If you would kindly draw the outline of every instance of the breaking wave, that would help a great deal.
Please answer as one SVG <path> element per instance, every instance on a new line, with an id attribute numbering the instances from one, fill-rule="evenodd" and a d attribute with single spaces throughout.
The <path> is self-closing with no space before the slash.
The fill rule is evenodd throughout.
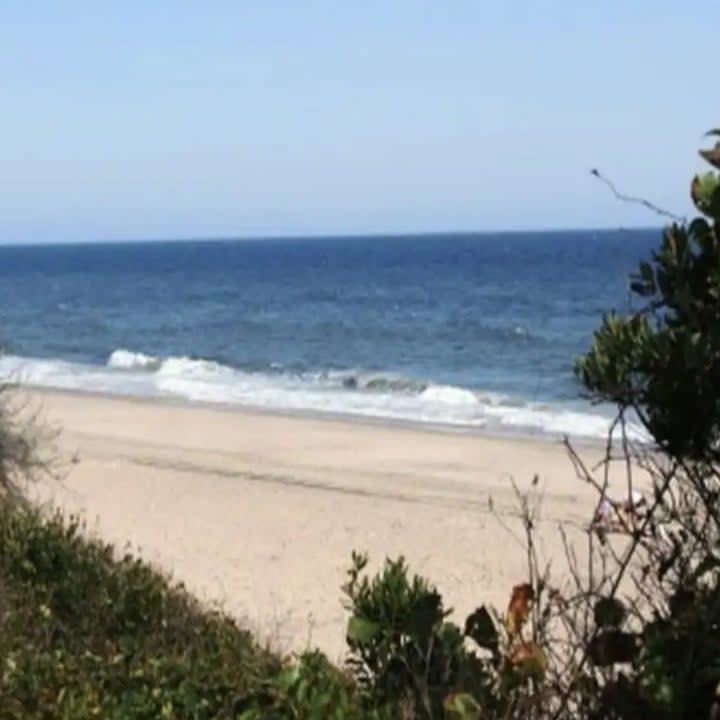
<path id="1" fill-rule="evenodd" d="M 389 419 L 452 427 L 481 428 L 495 432 L 559 435 L 566 434 L 578 437 L 603 438 L 608 432 L 610 415 L 578 404 L 541 404 L 502 394 L 414 379 L 399 374 L 359 371 L 289 371 L 273 364 L 264 371 L 235 368 L 210 359 L 176 356 L 164 357 L 126 349 L 115 349 L 103 365 L 75 363 L 59 360 L 7 356 L 0 358 L 0 375 L 28 385 L 91 392 L 179 399 L 187 401 L 283 410 L 329 413 Z"/>
<path id="2" fill-rule="evenodd" d="M 112 352 L 107 362 L 107 366 L 122 369 L 157 368 L 161 362 L 158 358 L 138 352 L 133 352 L 123 349 L 119 349 Z"/>

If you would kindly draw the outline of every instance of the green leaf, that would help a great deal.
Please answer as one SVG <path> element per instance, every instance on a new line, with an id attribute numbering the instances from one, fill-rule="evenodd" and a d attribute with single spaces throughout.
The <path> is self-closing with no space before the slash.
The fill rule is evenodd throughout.
<path id="1" fill-rule="evenodd" d="M 598 627 L 607 628 L 619 628 L 624 620 L 626 613 L 624 606 L 618 598 L 602 598 L 597 601 L 594 608 L 594 619 Z"/>
<path id="2" fill-rule="evenodd" d="M 367 644 L 376 636 L 379 629 L 379 624 L 362 617 L 356 616 L 352 616 L 348 622 L 347 637 L 349 641 L 361 644 Z"/>
<path id="3" fill-rule="evenodd" d="M 412 637 L 417 640 L 423 640 L 429 638 L 438 624 L 442 622 L 444 615 L 442 607 L 442 599 L 439 593 L 435 592 L 429 592 L 420 596 L 409 610 L 405 624 L 405 631 Z"/>
<path id="4" fill-rule="evenodd" d="M 720 170 L 720 142 L 715 147 L 709 150 L 700 150 L 699 153 L 703 159 L 714 167 Z"/>
<path id="5" fill-rule="evenodd" d="M 496 652 L 498 647 L 498 633 L 494 623 L 490 614 L 484 605 L 478 608 L 470 615 L 466 619 L 464 632 L 465 636 L 470 637 L 480 647 Z"/>
<path id="6" fill-rule="evenodd" d="M 692 221 L 688 227 L 688 233 L 693 236 L 702 237 L 711 233 L 712 230 L 710 224 L 704 218 L 698 217 Z"/>
<path id="7" fill-rule="evenodd" d="M 547 657 L 543 649 L 534 642 L 521 642 L 512 647 L 508 655 L 508 659 L 514 671 L 523 677 L 529 677 L 542 678 L 545 672 L 547 665 Z"/>
<path id="8" fill-rule="evenodd" d="M 691 197 L 698 210 L 708 215 L 712 215 L 714 206 L 714 197 L 720 185 L 717 175 L 711 171 L 702 175 L 695 176 L 691 185 Z"/>
<path id="9" fill-rule="evenodd" d="M 300 676 L 300 669 L 296 664 L 291 666 L 288 666 L 282 669 L 277 678 L 277 685 L 287 692 L 296 684 Z"/>
<path id="10" fill-rule="evenodd" d="M 639 281 L 632 281 L 630 284 L 630 290 L 634 293 L 642 297 L 646 297 L 650 296 L 654 294 L 654 288 L 648 286 L 645 282 Z"/>
<path id="11" fill-rule="evenodd" d="M 656 282 L 653 267 L 647 262 L 643 262 L 639 265 L 637 273 L 631 276 L 631 282 L 630 287 L 633 292 L 641 296 L 646 297 L 654 294 L 656 290 Z"/>
<path id="12" fill-rule="evenodd" d="M 457 720 L 479 720 L 482 716 L 482 708 L 475 698 L 468 693 L 455 693 L 446 697 L 443 703 L 443 707 L 448 717 Z"/>
<path id="13" fill-rule="evenodd" d="M 639 266 L 639 273 L 643 280 L 649 283 L 654 281 L 654 274 L 652 266 L 647 262 L 641 262 Z"/>

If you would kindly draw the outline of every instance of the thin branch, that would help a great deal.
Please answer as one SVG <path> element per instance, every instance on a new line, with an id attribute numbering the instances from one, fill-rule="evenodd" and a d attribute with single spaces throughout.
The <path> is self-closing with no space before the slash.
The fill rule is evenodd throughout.
<path id="1" fill-rule="evenodd" d="M 631 204 L 637 204 L 642 206 L 654 213 L 660 216 L 668 218 L 679 223 L 686 223 L 686 218 L 659 207 L 644 198 L 628 195 L 617 190 L 616 186 L 610 180 L 600 173 L 597 169 L 593 168 L 589 173 L 608 186 L 609 189 L 618 200 Z"/>

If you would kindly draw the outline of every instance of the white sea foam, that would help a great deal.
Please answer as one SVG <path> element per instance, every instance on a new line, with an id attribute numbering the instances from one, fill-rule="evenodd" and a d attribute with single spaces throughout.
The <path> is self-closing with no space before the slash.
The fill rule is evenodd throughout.
<path id="1" fill-rule="evenodd" d="M 158 376 L 176 377 L 195 377 L 199 378 L 216 376 L 220 374 L 230 375 L 237 371 L 211 360 L 190 358 L 185 356 L 163 358 L 143 353 L 119 349 L 112 352 L 107 362 L 107 367 L 125 370 L 146 370 L 155 371 Z"/>
<path id="2" fill-rule="evenodd" d="M 477 406 L 479 401 L 475 393 L 466 389 L 452 386 L 442 385 L 431 385 L 421 392 L 420 397 L 425 400 L 436 403 L 451 405 L 471 406 L 472 407 Z"/>
<path id="3" fill-rule="evenodd" d="M 326 412 L 473 428 L 486 428 L 497 432 L 532 433 L 602 438 L 606 436 L 610 422 L 610 416 L 585 407 L 532 403 L 495 393 L 481 392 L 454 386 L 422 383 L 399 375 L 355 372 L 284 373 L 277 367 L 274 372 L 247 372 L 226 366 L 212 360 L 183 357 L 160 357 L 123 349 L 112 352 L 105 367 L 47 359 L 36 359 L 7 356 L 0 358 L 0 376 L 35 386 L 143 396 L 177 398 L 189 401 L 260 407 L 269 409 Z"/>
<path id="4" fill-rule="evenodd" d="M 134 352 L 123 349 L 118 349 L 112 352 L 107 362 L 107 366 L 122 369 L 155 368 L 159 366 L 160 360 L 156 357 L 139 352 Z"/>
<path id="5" fill-rule="evenodd" d="M 238 373 L 232 369 L 212 360 L 198 359 L 184 357 L 169 357 L 161 362 L 156 374 L 163 376 L 194 377 L 201 379 L 204 378 L 214 378 L 220 375 L 231 376 Z"/>

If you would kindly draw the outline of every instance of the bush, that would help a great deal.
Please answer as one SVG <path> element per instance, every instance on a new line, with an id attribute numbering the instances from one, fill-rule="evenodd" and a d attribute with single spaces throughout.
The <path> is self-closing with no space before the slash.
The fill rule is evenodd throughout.
<path id="1" fill-rule="evenodd" d="M 589 660 L 612 670 L 593 675 L 593 717 L 709 718 L 720 714 L 720 411 L 720 177 L 712 171 L 692 179 L 691 196 L 701 215 L 686 224 L 675 224 L 665 230 L 659 250 L 632 276 L 631 291 L 641 306 L 625 316 L 609 315 L 596 334 L 591 349 L 577 364 L 578 375 L 593 399 L 616 402 L 622 427 L 627 413 L 635 414 L 656 443 L 655 449 L 624 447 L 624 457 L 647 470 L 653 494 L 645 516 L 631 527 L 632 540 L 608 585 L 609 599 L 614 599 L 624 576 L 632 577 L 634 591 L 625 604 L 633 609 L 634 631 L 622 634 L 633 641 L 628 654 L 607 642 L 602 664 L 590 651 Z M 699 154 L 714 168 L 720 170 L 720 142 Z M 603 629 L 595 629 L 589 639 L 591 652 L 612 637 Z M 634 479 L 628 469 L 628 496 L 632 494 Z M 621 664 L 629 660 L 630 668 L 620 671 Z M 720 129 L 709 134 L 720 137 Z"/>
<path id="2" fill-rule="evenodd" d="M 445 609 L 440 594 L 423 578 L 410 575 L 404 559 L 386 560 L 383 569 L 372 579 L 363 574 L 368 562 L 367 556 L 354 554 L 348 581 L 344 588 L 350 612 L 347 635 L 349 650 L 348 666 L 364 694 L 366 706 L 403 708 L 409 717 L 430 719 L 443 717 L 472 718 L 482 712 L 483 717 L 523 717 L 528 687 L 544 674 L 545 655 L 531 639 L 523 637 L 523 627 L 528 619 L 534 591 L 526 584 L 515 587 L 509 606 L 504 629 L 483 605 L 466 618 L 463 630 L 447 619 L 450 611 Z"/>
<path id="3" fill-rule="evenodd" d="M 65 523 L 58 515 L 44 521 L 36 512 L 0 509 L 0 587 L 3 606 L 0 622 L 0 718 L 199 718 L 234 717 L 254 702 L 253 695 L 267 678 L 274 676 L 282 667 L 279 660 L 256 646 L 250 635 L 225 616 L 204 610 L 179 586 L 173 586 L 153 569 L 128 555 L 115 561 L 112 546 L 83 538 L 76 520 Z"/>
<path id="4" fill-rule="evenodd" d="M 649 261 L 641 263 L 631 282 L 631 289 L 640 306 L 636 312 L 623 316 L 610 314 L 596 333 L 592 348 L 577 364 L 578 377 L 594 399 L 615 402 L 621 411 L 634 410 L 657 443 L 670 455 L 676 458 L 718 460 L 720 429 L 720 184 L 716 174 L 712 172 L 693 179 L 690 194 L 702 214 L 686 225 L 673 224 L 664 231 L 660 248 Z M 713 150 L 701 151 L 701 157 L 720 169 L 720 146 L 719 142 Z M 720 129 L 711 133 L 720 136 Z"/>
<path id="5" fill-rule="evenodd" d="M 241 716 L 241 720 L 281 720 L 285 718 L 304 718 L 308 720 L 384 720 L 398 717 L 393 706 L 373 709 L 365 706 L 353 680 L 333 666 L 321 652 L 315 651 L 303 654 L 295 661 L 284 666 L 280 672 L 268 680 L 261 691 L 256 694 L 252 707 Z"/>
<path id="6" fill-rule="evenodd" d="M 10 385 L 0 379 L 0 504 L 25 504 L 24 491 L 30 482 L 50 472 L 53 464 L 51 456 L 51 443 L 52 435 L 25 403 L 20 400 Z"/>

